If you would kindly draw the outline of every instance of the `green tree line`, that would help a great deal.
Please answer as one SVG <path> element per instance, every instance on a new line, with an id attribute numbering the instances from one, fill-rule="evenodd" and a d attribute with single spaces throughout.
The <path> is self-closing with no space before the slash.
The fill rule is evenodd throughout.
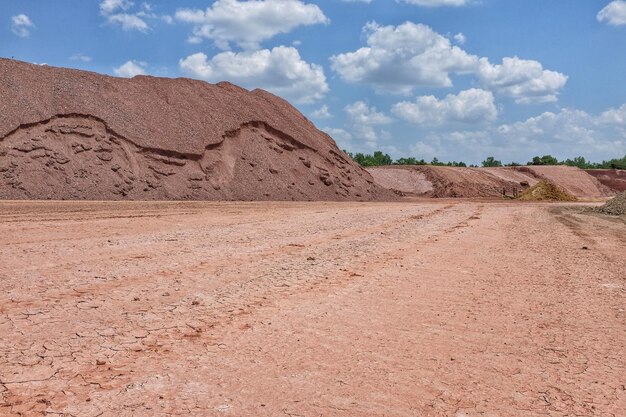
<path id="1" fill-rule="evenodd" d="M 394 160 L 387 154 L 380 151 L 376 151 L 372 154 L 356 153 L 355 154 L 345 151 L 355 162 L 364 167 L 395 165 L 426 165 L 441 166 L 464 167 L 477 167 L 477 165 L 469 165 L 461 161 L 443 162 L 434 157 L 432 161 L 427 162 L 423 159 L 418 159 L 414 157 L 404 157 Z M 577 167 L 583 169 L 615 169 L 626 170 L 626 155 L 622 158 L 617 158 L 600 162 L 592 162 L 581 156 L 560 161 L 555 157 L 551 155 L 546 155 L 542 156 L 535 156 L 524 165 L 564 165 Z M 485 167 L 520 166 L 525 164 L 514 162 L 504 164 L 493 156 L 489 156 L 480 164 Z"/>

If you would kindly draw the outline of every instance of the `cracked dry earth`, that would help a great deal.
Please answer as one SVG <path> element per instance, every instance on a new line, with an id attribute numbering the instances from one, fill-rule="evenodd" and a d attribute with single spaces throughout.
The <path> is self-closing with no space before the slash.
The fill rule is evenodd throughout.
<path id="1" fill-rule="evenodd" d="M 345 416 L 626 416 L 626 256 L 626 223 L 583 213 L 577 206 L 451 201 L 416 201 L 392 203 L 101 203 L 2 202 L 0 206 L 0 415 L 5 416 Z"/>

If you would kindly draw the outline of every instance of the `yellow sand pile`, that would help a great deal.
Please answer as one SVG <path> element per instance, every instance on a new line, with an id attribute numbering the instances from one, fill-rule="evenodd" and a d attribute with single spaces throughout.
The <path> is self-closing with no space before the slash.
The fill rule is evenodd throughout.
<path id="1" fill-rule="evenodd" d="M 543 180 L 523 192 L 519 198 L 520 200 L 529 201 L 577 201 L 576 197 L 573 196 L 549 181 Z"/>

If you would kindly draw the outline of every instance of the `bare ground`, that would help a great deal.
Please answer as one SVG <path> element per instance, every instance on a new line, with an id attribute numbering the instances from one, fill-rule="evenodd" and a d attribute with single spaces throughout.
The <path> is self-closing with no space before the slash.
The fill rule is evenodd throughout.
<path id="1" fill-rule="evenodd" d="M 555 205 L 450 201 L 417 201 L 394 203 L 0 203 L 0 415 L 131 416 L 193 415 L 272 416 L 626 416 L 626 256 L 626 223 Z"/>

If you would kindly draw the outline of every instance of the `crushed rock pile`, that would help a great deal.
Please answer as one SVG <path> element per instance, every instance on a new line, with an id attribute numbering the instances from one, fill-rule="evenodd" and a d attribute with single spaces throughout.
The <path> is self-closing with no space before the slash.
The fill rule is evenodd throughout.
<path id="1" fill-rule="evenodd" d="M 0 58 L 0 199 L 142 200 L 393 200 L 398 197 L 392 192 L 376 184 L 372 176 L 338 148 L 335 142 L 286 101 L 263 90 L 249 91 L 229 83 L 209 84 L 198 80 L 160 78 L 145 76 L 123 79 L 83 71 L 36 65 Z"/>
<path id="2" fill-rule="evenodd" d="M 523 192 L 518 199 L 525 201 L 577 201 L 577 198 L 562 189 L 554 184 L 546 180 L 541 180 L 536 184 Z"/>
<path id="3" fill-rule="evenodd" d="M 602 206 L 595 209 L 595 211 L 600 213 L 618 216 L 626 215 L 626 191 L 619 194 L 615 197 Z"/>

